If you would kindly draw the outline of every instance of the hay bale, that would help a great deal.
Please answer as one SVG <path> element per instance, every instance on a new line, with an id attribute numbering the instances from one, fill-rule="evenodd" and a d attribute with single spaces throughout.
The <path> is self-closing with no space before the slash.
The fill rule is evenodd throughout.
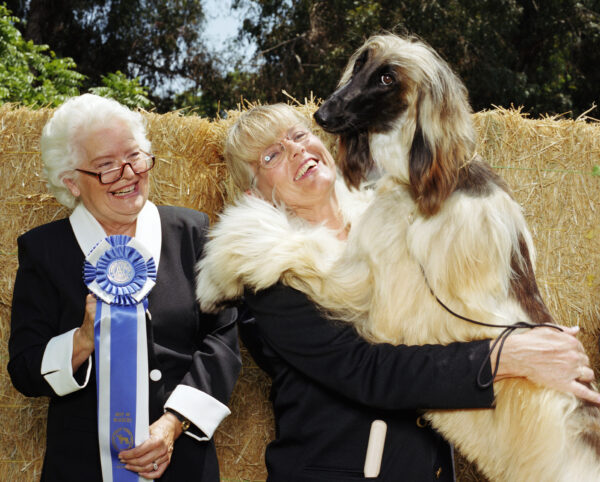
<path id="1" fill-rule="evenodd" d="M 478 151 L 511 186 L 514 196 L 521 205 L 532 233 L 537 253 L 536 274 L 541 294 L 557 322 L 570 326 L 577 325 L 581 327 L 580 339 L 586 347 L 596 373 L 600 371 L 600 358 L 598 350 L 598 339 L 600 332 L 599 288 L 600 284 L 600 214 L 598 209 L 600 197 L 600 177 L 593 175 L 594 166 L 600 163 L 600 123 L 550 118 L 530 120 L 517 110 L 498 109 L 493 111 L 479 113 L 474 116 L 479 135 Z M 484 477 L 459 455 L 457 459 L 457 480 L 465 482 L 486 481 Z"/>
<path id="2" fill-rule="evenodd" d="M 597 201 L 600 197 L 600 177 L 591 175 L 594 165 L 600 164 L 600 127 L 598 123 L 550 118 L 532 121 L 516 110 L 499 109 L 474 115 L 479 134 L 478 151 L 509 183 L 522 206 L 532 231 L 538 253 L 537 274 L 541 293 L 559 323 L 582 326 L 581 337 L 591 356 L 597 373 L 600 366 L 597 343 L 600 326 L 598 297 L 600 282 L 600 218 Z M 0 204 L 0 371 L 0 470 L 5 481 L 39 480 L 45 436 L 46 400 L 23 397 L 13 389 L 6 371 L 12 290 L 17 264 L 16 237 L 33 227 L 69 215 L 68 211 L 48 195 L 42 178 L 39 139 L 42 127 L 53 111 L 46 109 L 36 111 L 5 105 L 0 107 L 0 179 L 3 195 Z M 213 219 L 233 192 L 221 155 L 225 133 L 240 112 L 230 111 L 227 118 L 214 121 L 172 113 L 163 115 L 144 113 L 158 163 L 152 174 L 151 199 L 158 204 L 179 205 L 204 210 Z M 273 416 L 268 398 L 269 382 L 243 349 L 243 370 L 230 404 L 232 411 L 215 436 L 223 480 L 265 480 L 264 447 L 273 436 Z M 458 458 L 458 477 L 462 482 L 484 480 L 471 465 Z M 307 117 L 316 109 L 315 103 L 310 99 L 296 106 Z M 324 134 L 325 144 L 335 152 L 335 138 Z"/>

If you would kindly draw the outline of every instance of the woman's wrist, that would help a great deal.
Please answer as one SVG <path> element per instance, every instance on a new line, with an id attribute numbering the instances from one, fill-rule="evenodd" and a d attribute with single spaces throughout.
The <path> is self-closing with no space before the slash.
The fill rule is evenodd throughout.
<path id="1" fill-rule="evenodd" d="M 522 339 L 517 335 L 512 335 L 507 337 L 502 347 L 500 357 L 498 357 L 498 353 L 501 343 L 496 343 L 490 355 L 491 369 L 493 374 L 497 368 L 497 371 L 493 381 L 498 381 L 506 378 L 515 377 L 526 377 L 526 371 L 527 365 L 523 363 L 523 359 L 519 361 L 519 345 Z M 490 347 L 491 349 L 495 340 L 490 340 Z"/>
<path id="2" fill-rule="evenodd" d="M 171 428 L 173 435 L 174 441 L 183 433 L 182 424 L 178 417 L 174 413 L 170 411 L 166 411 L 163 415 L 165 421 Z"/>
<path id="3" fill-rule="evenodd" d="M 94 341 L 84 334 L 81 328 L 78 328 L 73 335 L 72 367 L 74 372 L 87 360 L 94 350 Z"/>

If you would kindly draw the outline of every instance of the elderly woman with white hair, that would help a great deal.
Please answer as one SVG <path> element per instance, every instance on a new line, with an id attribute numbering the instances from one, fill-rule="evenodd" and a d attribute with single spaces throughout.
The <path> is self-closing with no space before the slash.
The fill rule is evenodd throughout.
<path id="1" fill-rule="evenodd" d="M 44 126 L 41 141 L 42 158 L 49 188 L 60 203 L 75 210 L 69 217 L 35 228 L 18 238 L 19 266 L 14 286 L 8 368 L 14 386 L 26 396 L 50 396 L 47 424 L 47 442 L 41 481 L 93 481 L 155 479 L 174 481 L 219 481 L 219 470 L 212 436 L 222 419 L 230 413 L 226 405 L 241 367 L 233 308 L 214 314 L 201 313 L 194 298 L 194 265 L 203 249 L 208 220 L 205 214 L 189 209 L 154 205 L 148 200 L 150 171 L 155 164 L 142 115 L 112 100 L 88 94 L 67 100 Z"/>

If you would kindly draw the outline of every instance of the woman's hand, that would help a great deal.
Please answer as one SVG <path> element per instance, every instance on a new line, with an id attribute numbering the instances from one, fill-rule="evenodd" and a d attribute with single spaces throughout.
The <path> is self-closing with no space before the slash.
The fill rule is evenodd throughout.
<path id="1" fill-rule="evenodd" d="M 562 332 L 552 328 L 540 327 L 509 336 L 502 350 L 496 380 L 511 377 L 525 377 L 540 385 L 560 391 L 575 394 L 578 398 L 600 405 L 600 393 L 592 389 L 589 384 L 595 380 L 594 373 L 590 366 L 590 361 L 582 345 L 575 337 L 580 327 L 562 327 Z M 496 357 L 497 346 L 491 356 L 493 370 Z"/>
<path id="2" fill-rule="evenodd" d="M 181 423 L 173 414 L 167 412 L 149 427 L 150 436 L 147 440 L 137 447 L 119 453 L 119 458 L 125 465 L 126 469 L 139 473 L 139 475 L 149 479 L 156 479 L 162 476 L 171 461 L 174 441 L 182 434 Z M 153 470 L 156 463 L 157 470 Z"/>
<path id="3" fill-rule="evenodd" d="M 94 350 L 94 325 L 96 309 L 96 299 L 93 295 L 89 294 L 86 297 L 86 302 L 84 318 L 82 324 L 75 332 L 73 338 L 73 345 L 72 364 L 73 374 L 86 361 Z"/>

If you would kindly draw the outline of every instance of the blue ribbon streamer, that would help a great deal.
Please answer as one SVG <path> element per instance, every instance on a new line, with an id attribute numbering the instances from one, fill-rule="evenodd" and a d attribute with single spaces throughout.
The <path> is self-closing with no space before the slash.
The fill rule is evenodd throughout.
<path id="1" fill-rule="evenodd" d="M 110 306 L 110 334 L 109 347 L 101 347 L 101 313 L 103 301 L 98 300 L 95 324 L 95 341 L 96 377 L 99 382 L 102 376 L 100 372 L 101 357 L 107 358 L 110 369 L 110 394 L 109 431 L 99 430 L 99 433 L 107 433 L 110 438 L 110 454 L 112 470 L 112 481 L 117 482 L 138 482 L 138 475 L 132 471 L 126 470 L 124 465 L 118 460 L 118 452 L 135 447 L 136 402 L 137 370 L 137 343 L 132 343 L 137 337 L 137 306 Z M 104 446 L 108 445 L 105 440 Z"/>
<path id="2" fill-rule="evenodd" d="M 101 457 L 104 479 L 112 478 L 112 482 L 133 482 L 138 480 L 138 474 L 125 469 L 118 457 L 118 452 L 135 447 L 138 383 L 147 383 L 147 379 L 138 380 L 138 323 L 145 323 L 145 313 L 148 304 L 146 298 L 156 279 L 156 267 L 153 259 L 148 255 L 144 256 L 144 247 L 128 236 L 117 235 L 108 237 L 97 245 L 87 257 L 84 266 L 84 282 L 98 298 L 94 328 L 95 336 L 95 352 Z M 110 396 L 104 398 L 106 388 L 107 378 Z M 110 468 L 106 466 L 110 458 Z"/>

